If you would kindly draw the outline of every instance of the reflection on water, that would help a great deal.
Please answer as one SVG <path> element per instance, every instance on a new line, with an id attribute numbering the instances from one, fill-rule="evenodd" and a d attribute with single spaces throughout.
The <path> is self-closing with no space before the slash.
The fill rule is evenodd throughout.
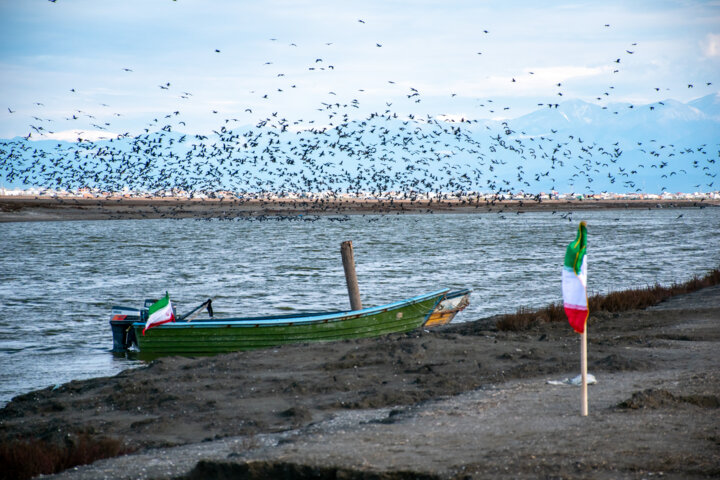
<path id="1" fill-rule="evenodd" d="M 574 238 L 579 219 L 589 222 L 589 287 L 592 294 L 626 288 L 682 281 L 720 265 L 720 208 L 683 210 L 617 210 L 575 213 L 572 223 L 548 212 L 516 214 L 448 214 L 389 216 L 351 216 L 340 222 L 331 217 L 298 221 L 215 221 L 169 220 L 19 223 L 0 224 L 0 366 L 0 405 L 20 393 L 81 378 L 111 375 L 147 360 L 136 355 L 115 356 L 109 352 L 112 342 L 108 321 L 111 305 L 140 306 L 145 298 L 160 297 L 167 289 L 181 314 L 211 297 L 218 316 L 263 315 L 349 308 L 340 252 L 340 242 L 352 239 L 363 305 L 379 305 L 445 287 L 473 289 L 470 306 L 455 319 L 464 322 L 523 307 L 536 307 L 560 300 L 560 269 L 566 245 Z"/>

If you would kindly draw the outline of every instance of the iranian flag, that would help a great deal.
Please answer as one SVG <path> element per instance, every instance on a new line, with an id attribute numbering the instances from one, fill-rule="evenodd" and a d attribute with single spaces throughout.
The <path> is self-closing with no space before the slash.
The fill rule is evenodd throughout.
<path id="1" fill-rule="evenodd" d="M 587 318 L 589 314 L 587 296 L 587 257 L 586 253 L 587 241 L 587 231 L 586 224 L 583 220 L 579 226 L 576 239 L 567 246 L 562 274 L 562 285 L 564 309 L 570 324 L 575 331 L 580 334 L 584 332 Z"/>
<path id="2" fill-rule="evenodd" d="M 170 301 L 167 291 L 165 297 L 161 299 L 149 307 L 148 314 L 148 319 L 142 332 L 144 336 L 146 331 L 147 330 L 152 327 L 166 323 L 175 321 L 172 305 Z"/>

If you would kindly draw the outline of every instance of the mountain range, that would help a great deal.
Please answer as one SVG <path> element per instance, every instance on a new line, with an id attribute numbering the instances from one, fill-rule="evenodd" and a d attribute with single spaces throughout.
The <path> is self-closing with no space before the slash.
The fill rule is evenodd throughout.
<path id="1" fill-rule="evenodd" d="M 670 99 L 645 105 L 618 103 L 603 106 L 575 99 L 555 105 L 541 105 L 536 111 L 514 119 L 446 121 L 387 113 L 354 120 L 339 106 L 329 110 L 329 121 L 323 126 L 294 127 L 285 119 L 267 118 L 254 125 L 223 127 L 206 136 L 179 132 L 179 122 L 164 125 L 153 132 L 109 140 L 72 142 L 53 140 L 33 140 L 20 137 L 0 141 L 0 175 L 5 187 L 29 187 L 74 188 L 86 186 L 107 190 L 117 189 L 164 190 L 175 188 L 186 190 L 287 191 L 357 190 L 370 191 L 516 191 L 611 192 L 711 191 L 720 190 L 714 178 L 720 170 L 720 94 L 713 94 L 685 103 Z"/>

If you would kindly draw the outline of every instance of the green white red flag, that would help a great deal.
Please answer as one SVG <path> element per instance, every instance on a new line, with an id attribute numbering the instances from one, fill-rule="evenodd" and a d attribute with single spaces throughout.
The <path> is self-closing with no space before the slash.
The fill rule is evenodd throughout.
<path id="1" fill-rule="evenodd" d="M 166 323 L 175 321 L 175 317 L 168 293 L 166 291 L 166 295 L 161 299 L 149 307 L 148 314 L 148 318 L 142 333 L 144 336 L 147 329 L 152 327 Z"/>
<path id="2" fill-rule="evenodd" d="M 586 224 L 583 220 L 579 226 L 576 239 L 567 246 L 562 274 L 562 285 L 564 309 L 570 324 L 577 333 L 583 334 L 589 313 L 587 295 L 587 257 L 586 253 L 587 243 L 587 231 Z"/>

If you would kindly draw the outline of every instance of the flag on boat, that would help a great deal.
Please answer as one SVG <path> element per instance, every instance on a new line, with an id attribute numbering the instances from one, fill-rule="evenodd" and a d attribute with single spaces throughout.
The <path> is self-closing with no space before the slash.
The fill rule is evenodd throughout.
<path id="1" fill-rule="evenodd" d="M 586 224 L 583 220 L 579 226 L 576 239 L 567 246 L 562 274 L 562 285 L 564 309 L 570 324 L 577 333 L 583 334 L 589 313 L 587 295 L 587 257 L 586 253 L 587 241 L 587 231 Z"/>
<path id="2" fill-rule="evenodd" d="M 142 333 L 145 335 L 145 331 L 152 327 L 166 323 L 175 321 L 172 304 L 171 304 L 168 293 L 166 291 L 166 295 L 161 299 L 149 307 L 148 312 L 148 318 Z"/>

